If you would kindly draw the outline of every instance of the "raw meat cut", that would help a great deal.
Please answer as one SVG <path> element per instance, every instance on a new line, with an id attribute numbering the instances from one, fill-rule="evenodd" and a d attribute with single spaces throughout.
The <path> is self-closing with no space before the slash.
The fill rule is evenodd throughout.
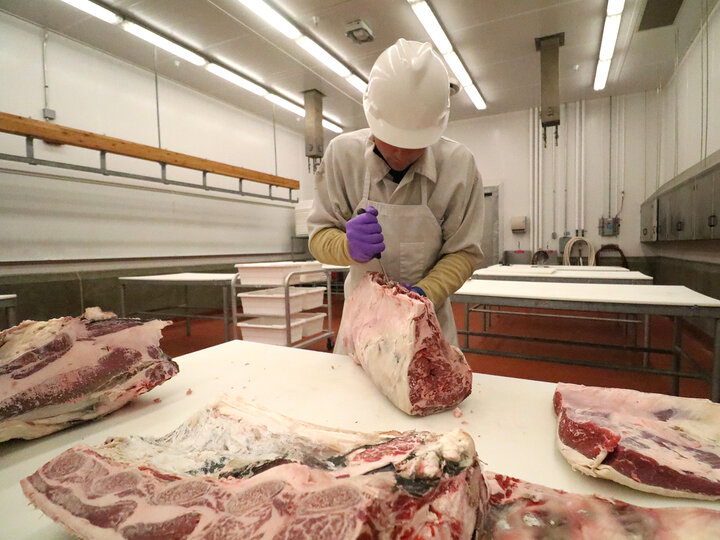
<path id="1" fill-rule="evenodd" d="M 368 374 L 376 385 L 397 408 L 409 414 L 423 416 L 455 407 L 470 394 L 472 387 L 472 373 L 462 353 L 457 347 L 451 346 L 443 336 L 431 301 L 376 273 L 370 272 L 365 275 L 345 303 L 339 335 L 343 336 L 343 343 L 348 353 Z"/>
<path id="2" fill-rule="evenodd" d="M 225 397 L 216 405 L 202 412 L 161 438 L 137 437 L 110 439 L 97 448 L 80 444 L 66 451 L 21 481 L 23 491 L 35 506 L 83 538 L 146 538 L 314 540 L 424 538 L 469 539 L 481 529 L 489 495 L 471 437 L 459 429 L 444 435 L 423 432 L 361 433 L 330 429 L 293 420 L 259 407 Z"/>
<path id="3" fill-rule="evenodd" d="M 554 396 L 554 407 L 558 418 L 557 441 L 560 451 L 573 468 L 591 476 L 609 479 L 639 490 L 664 495 L 711 500 L 720 499 L 720 405 L 704 399 L 686 398 L 640 392 L 626 389 L 591 387 L 559 383 Z"/>
<path id="4" fill-rule="evenodd" d="M 491 491 L 491 501 L 485 525 L 483 540 L 529 540 L 533 539 L 584 540 L 718 540 L 720 536 L 720 512 L 712 510 L 691 507 L 645 508 L 597 495 L 584 495 L 569 493 L 486 471 L 485 476 Z"/>
<path id="5" fill-rule="evenodd" d="M 15 438 L 32 439 L 63 429 L 78 422 L 92 419 L 112 412 L 178 373 L 178 366 L 160 348 L 161 329 L 171 323 L 157 320 L 143 323 L 140 319 L 117 318 L 113 313 L 101 311 L 97 308 L 88 308 L 82 317 L 66 317 L 44 321 L 26 321 L 0 333 L 0 442 Z"/>

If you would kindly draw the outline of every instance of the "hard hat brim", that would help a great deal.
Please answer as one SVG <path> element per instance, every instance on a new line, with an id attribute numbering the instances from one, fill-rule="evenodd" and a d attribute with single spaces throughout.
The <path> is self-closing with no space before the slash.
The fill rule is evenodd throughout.
<path id="1" fill-rule="evenodd" d="M 447 114 L 441 125 L 426 128 L 410 129 L 400 129 L 383 120 L 376 117 L 366 107 L 365 112 L 371 133 L 377 138 L 386 143 L 399 148 L 412 149 L 427 148 L 439 140 L 446 128 L 447 124 Z"/>

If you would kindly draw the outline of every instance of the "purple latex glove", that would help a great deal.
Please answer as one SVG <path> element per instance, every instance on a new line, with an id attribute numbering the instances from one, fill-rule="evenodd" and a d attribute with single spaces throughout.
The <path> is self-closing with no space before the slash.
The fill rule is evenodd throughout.
<path id="1" fill-rule="evenodd" d="M 420 295 L 420 296 L 427 297 L 423 289 L 417 286 L 413 286 L 410 284 L 402 284 L 405 288 Z"/>
<path id="2" fill-rule="evenodd" d="M 382 229 L 377 219 L 378 214 L 377 209 L 372 206 L 369 206 L 364 209 L 360 209 L 357 216 L 349 220 L 346 224 L 346 232 L 348 240 L 349 250 L 351 258 L 357 262 L 363 263 L 367 262 L 376 257 L 385 249 L 384 240 L 382 233 Z"/>

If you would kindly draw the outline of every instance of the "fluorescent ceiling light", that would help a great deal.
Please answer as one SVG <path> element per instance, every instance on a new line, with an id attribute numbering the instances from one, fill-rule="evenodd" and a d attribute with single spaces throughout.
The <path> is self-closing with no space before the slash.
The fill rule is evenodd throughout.
<path id="1" fill-rule="evenodd" d="M 88 0 L 60 0 L 95 17 L 111 24 L 119 24 L 124 19 L 113 12 Z"/>
<path id="2" fill-rule="evenodd" d="M 487 108 L 487 106 L 484 100 L 479 92 L 475 86 L 471 84 L 471 86 L 462 87 L 478 111 L 479 110 L 483 110 Z"/>
<path id="3" fill-rule="evenodd" d="M 298 38 L 302 35 L 296 27 L 282 15 L 263 1 L 261 0 L 238 0 L 244 5 L 251 10 L 268 23 L 287 37 L 294 40 Z"/>
<path id="4" fill-rule="evenodd" d="M 322 122 L 323 127 L 324 127 L 329 130 L 336 133 L 342 133 L 342 130 L 343 131 L 341 127 L 327 120 L 323 119 Z"/>
<path id="5" fill-rule="evenodd" d="M 305 110 L 301 107 L 275 94 L 270 93 L 265 96 L 265 98 L 273 103 L 282 107 L 291 112 L 292 112 L 301 117 L 305 117 Z"/>
<path id="6" fill-rule="evenodd" d="M 362 93 L 364 93 L 367 87 L 367 83 L 366 83 L 356 75 L 351 75 L 345 79 L 354 87 Z"/>
<path id="7" fill-rule="evenodd" d="M 597 65 L 595 78 L 594 85 L 594 90 L 598 91 L 605 88 L 609 72 L 611 62 L 610 58 L 606 60 L 599 60 Z"/>
<path id="8" fill-rule="evenodd" d="M 440 53 L 444 55 L 452 51 L 453 47 L 427 2 L 421 1 L 408 0 L 413 10 Z"/>
<path id="9" fill-rule="evenodd" d="M 604 89 L 606 85 L 617 39 L 624 7 L 625 0 L 608 0 L 606 12 L 607 14 L 604 25 L 593 88 L 597 91 Z"/>
<path id="10" fill-rule="evenodd" d="M 305 36 L 301 36 L 297 41 L 298 44 L 315 58 L 321 62 L 327 67 L 337 74 L 342 77 L 347 77 L 351 75 L 350 70 L 309 37 Z"/>
<path id="11" fill-rule="evenodd" d="M 175 55 L 185 60 L 198 66 L 206 65 L 206 60 L 200 56 L 185 48 L 165 38 L 154 33 L 147 29 L 129 21 L 122 22 L 122 28 L 132 34 Z"/>
<path id="12" fill-rule="evenodd" d="M 457 55 L 453 50 L 449 53 L 444 55 L 445 60 L 453 73 L 457 78 L 461 87 L 470 86 L 473 84 L 470 76 Z"/>
<path id="13" fill-rule="evenodd" d="M 267 90 L 251 81 L 233 72 L 213 63 L 209 63 L 206 67 L 207 70 L 215 75 L 220 77 L 234 84 L 259 96 L 263 97 L 268 94 Z"/>
<path id="14" fill-rule="evenodd" d="M 607 16 L 618 15 L 622 14 L 624 8 L 625 0 L 608 0 L 608 2 L 606 14 Z"/>
<path id="15" fill-rule="evenodd" d="M 487 106 L 479 91 L 476 87 L 471 77 L 467 71 L 444 31 L 440 23 L 427 2 L 423 0 L 408 0 L 415 14 L 429 35 L 435 46 L 442 55 L 446 63 L 463 88 L 475 107 L 479 110 L 485 110 Z"/>
<path id="16" fill-rule="evenodd" d="M 610 60 L 613 55 L 621 20 L 621 15 L 606 16 L 603 32 L 599 55 L 599 60 Z"/>

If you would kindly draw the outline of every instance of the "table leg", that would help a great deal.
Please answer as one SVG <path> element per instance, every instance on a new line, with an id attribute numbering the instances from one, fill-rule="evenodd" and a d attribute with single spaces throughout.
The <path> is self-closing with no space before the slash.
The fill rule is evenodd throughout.
<path id="1" fill-rule="evenodd" d="M 487 332 L 488 320 L 488 312 L 487 314 L 488 306 L 486 305 L 482 305 L 483 309 L 482 318 L 483 321 L 482 326 L 483 332 Z"/>
<path id="2" fill-rule="evenodd" d="M 120 305 L 121 317 L 125 318 L 126 316 L 126 311 L 125 292 L 126 294 L 125 288 L 125 284 L 121 284 L 120 287 Z"/>
<path id="3" fill-rule="evenodd" d="M 465 312 L 465 331 L 466 329 L 465 337 L 465 349 L 469 349 L 469 329 L 470 323 L 469 319 L 470 315 L 470 306 L 469 302 L 464 304 Z"/>
<path id="4" fill-rule="evenodd" d="M 679 316 L 673 316 L 673 371 L 680 371 L 681 363 L 680 351 L 682 343 L 682 338 L 680 320 Z M 672 375 L 672 382 L 671 391 L 672 395 L 679 396 L 679 375 Z"/>
<path id="5" fill-rule="evenodd" d="M 185 308 L 188 309 L 189 304 L 188 293 L 188 286 L 185 286 L 184 289 Z M 186 318 L 186 335 L 189 336 L 191 335 L 190 317 L 188 315 Z"/>
<path id="6" fill-rule="evenodd" d="M 715 320 L 714 346 L 713 363 L 711 379 L 711 399 L 715 402 L 720 402 L 720 318 Z"/>
<path id="7" fill-rule="evenodd" d="M 643 314 L 643 345 L 645 348 L 649 348 L 651 340 L 650 333 L 650 316 L 647 314 Z M 649 352 L 643 352 L 643 367 L 649 367 Z"/>
<path id="8" fill-rule="evenodd" d="M 230 341 L 230 316 L 229 312 L 228 299 L 230 294 L 229 287 L 225 286 L 222 289 L 223 311 L 223 318 L 225 334 L 226 341 Z"/>
<path id="9" fill-rule="evenodd" d="M 6 314 L 7 318 L 8 328 L 18 325 L 17 324 L 16 307 L 11 305 L 12 306 L 7 306 L 6 310 Z"/>

